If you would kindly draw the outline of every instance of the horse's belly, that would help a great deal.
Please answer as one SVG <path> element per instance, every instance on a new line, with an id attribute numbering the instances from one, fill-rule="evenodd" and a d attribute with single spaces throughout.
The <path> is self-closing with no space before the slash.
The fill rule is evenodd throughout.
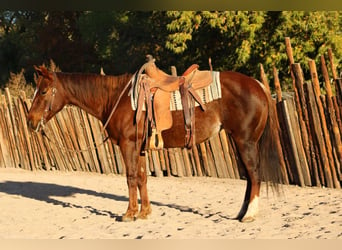
<path id="1" fill-rule="evenodd" d="M 216 103 L 211 103 L 206 105 L 208 110 L 202 111 L 200 107 L 196 107 L 195 112 L 195 137 L 196 143 L 200 143 L 208 139 L 219 132 L 221 128 L 221 122 L 219 109 L 219 105 Z M 162 136 L 164 141 L 164 147 L 168 148 L 171 147 L 185 147 L 185 135 L 186 137 L 184 118 L 183 111 L 172 111 L 173 124 L 171 128 L 162 132 Z"/>

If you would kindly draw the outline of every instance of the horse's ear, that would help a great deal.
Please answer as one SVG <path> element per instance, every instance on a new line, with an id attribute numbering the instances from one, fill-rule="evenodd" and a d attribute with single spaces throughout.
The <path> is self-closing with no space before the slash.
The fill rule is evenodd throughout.
<path id="1" fill-rule="evenodd" d="M 42 75 L 42 71 L 41 71 L 40 67 L 39 67 L 35 65 L 34 64 L 34 69 L 35 69 L 37 74 L 40 75 Z"/>
<path id="2" fill-rule="evenodd" d="M 44 77 L 52 80 L 53 79 L 51 75 L 51 71 L 50 73 L 47 68 L 44 66 L 38 66 L 38 68 L 35 64 L 34 67 L 36 71 L 39 76 L 43 76 Z"/>

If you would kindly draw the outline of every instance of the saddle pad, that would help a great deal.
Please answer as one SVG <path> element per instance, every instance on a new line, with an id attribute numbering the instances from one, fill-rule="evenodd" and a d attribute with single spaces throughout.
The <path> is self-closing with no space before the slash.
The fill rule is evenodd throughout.
<path id="1" fill-rule="evenodd" d="M 202 89 L 200 89 L 196 90 L 197 94 L 201 97 L 202 102 L 205 104 L 210 102 L 214 100 L 220 99 L 222 96 L 220 78 L 220 72 L 216 71 L 212 71 L 212 77 L 213 81 L 209 86 Z M 179 91 L 178 90 L 171 93 L 170 108 L 171 111 L 179 110 L 183 110 L 183 108 L 181 102 L 181 96 Z M 130 91 L 131 101 L 131 106 L 133 110 L 136 110 L 137 108 L 138 97 L 137 93 L 139 92 L 139 84 L 135 84 L 131 89 Z M 200 105 L 196 102 L 195 106 L 199 106 Z M 146 110 L 144 104 L 143 110 Z"/>
<path id="2" fill-rule="evenodd" d="M 201 100 L 204 104 L 208 103 L 214 100 L 220 99 L 222 97 L 220 79 L 219 74 L 220 73 L 216 71 L 212 71 L 212 77 L 213 81 L 210 85 L 206 87 L 201 89 L 195 90 L 198 95 L 200 96 Z M 171 111 L 179 110 L 183 110 L 183 108 L 181 102 L 181 96 L 179 91 L 178 90 L 171 93 L 171 97 L 170 106 Z M 199 103 L 195 102 L 195 106 L 199 106 Z"/>
<path id="3" fill-rule="evenodd" d="M 137 73 L 135 73 L 130 81 L 132 82 L 132 85 L 130 90 L 128 94 L 131 98 L 131 104 L 132 110 L 136 110 L 138 106 L 138 98 L 139 88 L 140 88 L 139 84 L 142 78 L 145 74 L 141 74 L 139 78 L 140 79 L 135 80 L 136 76 L 137 78 Z M 146 110 L 145 105 L 145 103 L 144 102 L 143 108 L 144 112 Z"/>

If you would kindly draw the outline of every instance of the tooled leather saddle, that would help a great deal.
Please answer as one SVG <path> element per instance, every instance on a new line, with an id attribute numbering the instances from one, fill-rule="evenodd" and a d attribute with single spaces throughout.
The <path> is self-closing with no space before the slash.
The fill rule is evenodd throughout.
<path id="1" fill-rule="evenodd" d="M 196 101 L 204 112 L 206 109 L 205 105 L 195 90 L 205 88 L 213 82 L 212 72 L 208 70 L 202 71 L 198 70 L 199 66 L 196 64 L 191 65 L 181 76 L 175 76 L 169 75 L 158 68 L 155 63 L 155 59 L 151 55 L 147 55 L 147 62 L 141 68 L 135 78 L 139 81 L 138 99 L 135 120 L 137 124 L 142 117 L 143 109 L 145 109 L 146 113 L 144 137 L 147 144 L 147 139 L 150 138 L 148 149 L 163 149 L 163 141 L 161 132 L 172 127 L 173 121 L 170 107 L 171 93 L 178 90 L 180 93 L 183 109 L 185 129 L 186 134 L 185 139 L 185 147 L 191 148 L 195 141 L 194 137 L 195 123 L 195 114 L 194 110 Z M 145 74 L 141 73 L 145 70 Z M 150 133 L 145 131 L 152 131 Z"/>

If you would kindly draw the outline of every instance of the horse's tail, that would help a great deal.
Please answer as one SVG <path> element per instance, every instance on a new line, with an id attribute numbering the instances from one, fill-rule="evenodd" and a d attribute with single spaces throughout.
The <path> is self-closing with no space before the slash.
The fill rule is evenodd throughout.
<path id="1" fill-rule="evenodd" d="M 268 117 L 266 125 L 263 133 L 260 139 L 259 144 L 259 153 L 260 169 L 261 179 L 267 182 L 267 186 L 270 184 L 273 190 L 277 192 L 279 191 L 279 184 L 284 183 L 284 177 L 282 173 L 282 169 L 284 166 L 284 161 L 282 157 L 280 140 L 279 135 L 279 125 L 277 119 L 276 109 L 269 91 L 266 90 L 265 93 L 267 97 L 268 105 Z"/>

